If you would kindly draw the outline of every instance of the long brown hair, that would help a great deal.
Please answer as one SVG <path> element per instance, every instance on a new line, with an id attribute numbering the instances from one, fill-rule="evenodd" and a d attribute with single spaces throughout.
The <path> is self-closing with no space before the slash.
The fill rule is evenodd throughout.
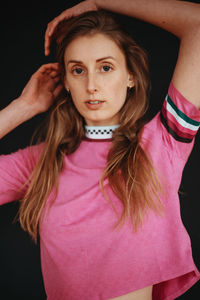
<path id="1" fill-rule="evenodd" d="M 125 103 L 121 110 L 120 119 L 120 125 L 115 131 L 113 135 L 112 144 L 107 157 L 107 164 L 100 180 L 100 187 L 104 195 L 111 205 L 115 209 L 112 203 L 105 193 L 103 184 L 105 178 L 108 178 L 110 186 L 119 199 L 122 203 L 124 208 L 121 216 L 115 227 L 122 226 L 127 217 L 131 217 L 134 230 L 137 230 L 138 226 L 142 224 L 143 216 L 147 209 L 152 209 L 160 213 L 162 207 L 158 195 L 160 188 L 159 181 L 149 158 L 140 145 L 140 134 L 145 123 L 145 117 L 148 106 L 149 79 L 148 60 L 146 52 L 138 46 L 132 38 L 121 26 L 112 13 L 102 10 L 85 13 L 77 17 L 63 22 L 58 28 L 54 37 L 58 42 L 57 56 L 60 67 L 63 81 L 65 74 L 64 56 L 66 47 L 77 37 L 101 33 L 112 39 L 124 53 L 128 70 L 134 77 L 135 87 L 127 91 L 127 95 Z M 30 233 L 35 242 L 37 241 L 38 227 L 42 211 L 45 205 L 47 199 L 54 186 L 58 189 L 59 179 L 59 174 L 63 167 L 65 154 L 73 153 L 78 148 L 85 134 L 83 117 L 79 114 L 74 105 L 71 97 L 64 89 L 49 111 L 48 120 L 45 133 L 44 148 L 33 172 L 29 186 L 25 195 L 21 202 L 19 213 L 19 218 L 22 228 Z"/>

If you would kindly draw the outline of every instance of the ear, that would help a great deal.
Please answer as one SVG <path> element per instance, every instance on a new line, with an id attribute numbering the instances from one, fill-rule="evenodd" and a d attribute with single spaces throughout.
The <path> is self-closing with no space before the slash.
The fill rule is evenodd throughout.
<path id="1" fill-rule="evenodd" d="M 128 77 L 127 86 L 127 87 L 131 88 L 135 86 L 135 83 L 133 74 L 129 73 Z"/>

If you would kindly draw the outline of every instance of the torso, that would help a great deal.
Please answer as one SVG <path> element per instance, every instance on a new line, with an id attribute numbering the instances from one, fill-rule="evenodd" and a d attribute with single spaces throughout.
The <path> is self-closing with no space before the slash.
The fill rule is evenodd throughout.
<path id="1" fill-rule="evenodd" d="M 41 260 L 46 292 L 49 300 L 60 299 L 79 299 L 83 299 L 122 300 L 152 300 L 152 286 L 141 289 L 141 283 L 145 286 L 154 285 L 153 292 L 153 297 L 158 300 L 180 295 L 188 287 L 198 280 L 200 275 L 196 270 L 192 257 L 190 237 L 182 223 L 178 193 L 183 169 L 192 149 L 192 143 L 186 143 L 180 142 L 170 135 L 161 122 L 160 116 L 158 113 L 145 127 L 142 133 L 141 144 L 145 152 L 149 154 L 164 190 L 160 197 L 164 207 L 164 214 L 161 216 L 150 210 L 144 216 L 142 227 L 137 233 L 133 233 L 130 223 L 126 222 L 119 230 L 113 230 L 117 220 L 115 212 L 120 216 L 122 212 L 122 204 L 111 189 L 106 178 L 104 185 L 105 192 L 113 205 L 113 208 L 102 193 L 99 187 L 99 181 L 107 161 L 107 155 L 111 145 L 111 141 L 97 141 L 83 140 L 75 152 L 65 157 L 65 167 L 60 174 L 58 194 L 52 208 L 48 211 L 52 199 L 50 195 L 43 213 L 48 212 L 40 225 Z M 174 105 L 178 107 L 184 108 L 184 116 L 187 111 L 192 115 L 200 115 L 193 109 L 184 104 L 184 100 L 178 95 Z M 175 120 L 173 124 L 178 124 L 175 138 L 180 131 L 185 140 L 185 128 Z M 170 112 L 169 124 L 173 116 Z M 173 100 L 176 92 L 172 90 Z M 173 260 L 177 263 L 169 264 Z"/>
<path id="2" fill-rule="evenodd" d="M 141 289 L 125 295 L 114 298 L 108 299 L 111 300 L 152 300 L 152 286 L 148 286 L 148 287 Z"/>

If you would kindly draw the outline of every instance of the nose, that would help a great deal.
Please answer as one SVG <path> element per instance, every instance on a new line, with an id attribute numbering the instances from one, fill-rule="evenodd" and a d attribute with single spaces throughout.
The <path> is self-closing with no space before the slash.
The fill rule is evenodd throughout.
<path id="1" fill-rule="evenodd" d="M 91 94 L 92 94 L 98 90 L 96 82 L 96 77 L 94 73 L 93 72 L 89 72 L 91 73 L 88 73 L 87 82 L 87 92 Z"/>

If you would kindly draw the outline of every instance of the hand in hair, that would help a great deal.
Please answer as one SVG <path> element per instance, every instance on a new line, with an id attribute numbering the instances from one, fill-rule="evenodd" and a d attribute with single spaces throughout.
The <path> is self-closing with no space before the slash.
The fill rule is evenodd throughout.
<path id="1" fill-rule="evenodd" d="M 59 82 L 60 78 L 59 72 L 59 68 L 57 63 L 48 63 L 50 64 L 43 65 L 32 75 L 29 81 L 18 98 L 14 100 L 6 107 L 0 111 L 0 139 L 12 130 L 24 122 L 30 119 L 36 115 L 40 113 L 44 112 L 52 105 L 54 100 L 58 96 L 61 91 L 63 87 Z"/>
<path id="2" fill-rule="evenodd" d="M 41 113 L 47 111 L 52 104 L 55 99 L 61 91 L 63 87 L 60 83 L 59 67 L 57 63 L 49 63 L 41 66 L 31 77 L 29 81 L 23 90 L 20 99 L 33 108 L 36 114 Z"/>
<path id="3" fill-rule="evenodd" d="M 45 54 L 46 56 L 50 54 L 50 47 L 51 39 L 56 28 L 60 22 L 66 19 L 77 16 L 85 12 L 90 11 L 98 10 L 97 6 L 94 0 L 86 0 L 71 8 L 65 10 L 59 15 L 50 22 L 48 23 L 47 28 L 45 34 L 45 45 L 44 43 Z"/>

